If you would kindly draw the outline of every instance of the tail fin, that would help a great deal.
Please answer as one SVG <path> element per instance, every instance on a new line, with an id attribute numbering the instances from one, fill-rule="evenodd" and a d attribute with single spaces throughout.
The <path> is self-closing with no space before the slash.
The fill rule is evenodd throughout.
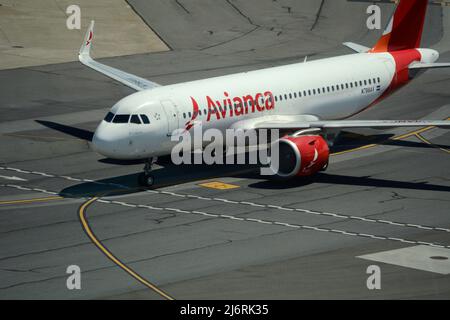
<path id="1" fill-rule="evenodd" d="M 419 48 L 420 46 L 427 8 L 428 0 L 401 0 L 390 20 L 388 25 L 381 38 L 370 52 L 387 52 L 410 49 Z"/>

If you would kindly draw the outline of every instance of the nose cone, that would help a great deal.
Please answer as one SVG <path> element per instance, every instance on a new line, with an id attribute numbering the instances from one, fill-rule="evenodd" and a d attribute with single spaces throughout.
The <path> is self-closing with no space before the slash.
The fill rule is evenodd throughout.
<path id="1" fill-rule="evenodd" d="M 109 157 L 111 153 L 112 147 L 112 143 L 111 138 L 108 134 L 108 130 L 109 131 L 105 122 L 102 122 L 97 128 L 94 134 L 92 141 L 92 149 L 96 152 Z"/>
<path id="2" fill-rule="evenodd" d="M 128 143 L 128 132 L 118 126 L 112 127 L 112 124 L 103 121 L 97 128 L 94 134 L 92 141 L 92 149 L 96 152 L 107 157 L 115 159 L 127 159 L 127 152 L 126 147 Z"/>

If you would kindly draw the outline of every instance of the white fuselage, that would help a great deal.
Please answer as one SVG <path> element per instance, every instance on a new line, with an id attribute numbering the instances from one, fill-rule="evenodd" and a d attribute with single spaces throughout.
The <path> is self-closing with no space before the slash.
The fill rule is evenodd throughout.
<path id="1" fill-rule="evenodd" d="M 175 129 L 182 128 L 190 129 L 189 122 L 201 122 L 204 129 L 214 128 L 225 130 L 237 122 L 257 118 L 296 115 L 303 115 L 322 120 L 344 119 L 362 111 L 383 95 L 393 81 L 396 69 L 395 61 L 389 53 L 369 54 L 362 53 L 248 72 L 160 87 L 132 94 L 118 102 L 110 111 L 115 115 L 146 115 L 151 123 L 118 123 L 103 121 L 96 130 L 93 141 L 94 149 L 105 156 L 117 159 L 140 159 L 170 154 L 172 148 L 175 143 L 171 141 L 171 134 Z M 254 105 L 244 105 L 245 98 L 250 96 L 259 101 Z M 193 116 L 195 104 L 199 111 L 197 117 Z"/>

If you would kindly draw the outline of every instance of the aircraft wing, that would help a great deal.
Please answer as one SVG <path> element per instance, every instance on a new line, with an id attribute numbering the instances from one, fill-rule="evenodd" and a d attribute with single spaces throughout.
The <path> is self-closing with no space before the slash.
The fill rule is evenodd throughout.
<path id="1" fill-rule="evenodd" d="M 102 64 L 94 60 L 90 55 L 90 51 L 94 35 L 94 21 L 91 21 L 90 26 L 86 34 L 85 39 L 80 49 L 79 56 L 79 61 L 90 68 L 95 70 L 103 74 L 108 77 L 113 79 L 135 90 L 140 91 L 154 88 L 160 86 L 159 84 L 150 81 L 145 79 L 128 73 L 112 67 Z"/>
<path id="2" fill-rule="evenodd" d="M 232 128 L 237 129 L 249 130 L 254 129 L 271 129 L 290 130 L 313 129 L 341 129 L 364 128 L 376 128 L 380 129 L 402 127 L 424 127 L 433 126 L 441 128 L 450 128 L 450 121 L 446 120 L 319 120 L 316 116 L 308 115 L 293 115 L 289 116 L 285 115 L 276 115 L 259 118 L 244 120 L 238 122 L 232 125 Z"/>

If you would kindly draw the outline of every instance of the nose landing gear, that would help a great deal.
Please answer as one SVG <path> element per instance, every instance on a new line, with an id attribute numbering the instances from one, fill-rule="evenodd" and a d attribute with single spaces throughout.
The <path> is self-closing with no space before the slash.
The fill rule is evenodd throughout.
<path id="1" fill-rule="evenodd" d="M 152 170 L 152 166 L 156 163 L 157 159 L 156 157 L 152 157 L 154 158 L 149 158 L 146 162 L 144 168 L 144 172 L 139 175 L 139 183 L 141 186 L 150 187 L 154 185 L 155 181 L 155 177 L 151 174 Z"/>

